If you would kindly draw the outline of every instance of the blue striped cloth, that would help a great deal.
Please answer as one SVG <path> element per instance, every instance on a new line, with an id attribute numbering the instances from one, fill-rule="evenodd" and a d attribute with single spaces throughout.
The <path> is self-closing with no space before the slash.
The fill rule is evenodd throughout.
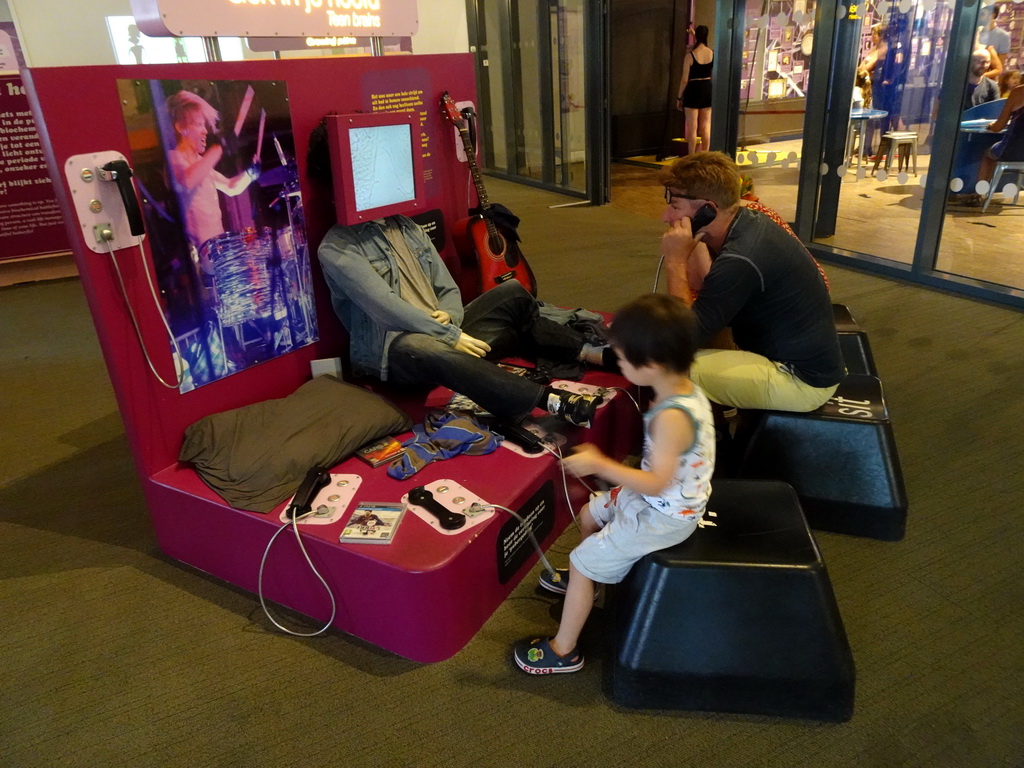
<path id="1" fill-rule="evenodd" d="M 432 461 L 447 459 L 463 454 L 472 455 L 485 455 L 493 452 L 500 445 L 502 438 L 489 430 L 468 412 L 437 410 L 428 413 L 422 425 L 413 426 L 413 437 L 404 443 L 405 453 L 391 464 L 387 471 L 389 477 L 406 480 Z"/>

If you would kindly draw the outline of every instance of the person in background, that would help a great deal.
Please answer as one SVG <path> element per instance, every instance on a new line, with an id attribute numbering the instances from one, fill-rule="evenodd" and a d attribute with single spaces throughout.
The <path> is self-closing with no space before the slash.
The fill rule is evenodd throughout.
<path id="1" fill-rule="evenodd" d="M 887 28 L 879 22 L 871 27 L 871 41 L 872 47 L 863 58 L 858 68 L 858 78 L 867 80 L 867 87 L 872 95 L 870 101 L 871 108 L 884 110 L 888 111 L 885 94 L 880 87 L 883 81 L 883 73 L 885 61 L 888 53 Z M 873 149 L 875 129 L 874 121 L 870 121 L 865 132 L 866 136 L 861 139 L 865 141 L 865 154 L 873 157 L 875 153 Z M 869 106 L 866 100 L 865 107 Z"/>
<path id="2" fill-rule="evenodd" d="M 980 9 L 978 18 L 980 29 L 978 36 L 978 44 L 988 50 L 992 56 L 991 65 L 985 76 L 994 79 L 998 78 L 1004 67 L 1010 49 L 1011 39 L 1010 33 L 997 25 L 997 19 L 1000 13 L 1000 7 L 994 4 L 984 6 Z"/>
<path id="3" fill-rule="evenodd" d="M 853 94 L 852 105 L 854 109 L 862 108 L 868 110 L 871 106 L 872 92 L 870 79 L 867 73 L 862 70 L 858 70 L 856 74 Z"/>
<path id="4" fill-rule="evenodd" d="M 1007 98 L 1010 92 L 1017 86 L 1022 84 L 1022 76 L 1020 70 L 1004 70 L 1000 75 L 998 80 L 999 98 Z"/>
<path id="5" fill-rule="evenodd" d="M 709 499 L 715 462 L 715 431 L 709 401 L 687 374 L 697 346 L 697 320 L 681 299 L 664 294 L 647 294 L 625 306 L 615 315 L 609 335 L 623 375 L 633 384 L 653 388 L 652 404 L 644 418 L 644 446 L 640 468 L 631 468 L 612 460 L 592 444 L 581 445 L 562 463 L 578 476 L 595 475 L 616 487 L 593 498 L 580 512 L 581 543 L 570 553 L 570 569 L 541 573 L 541 587 L 566 596 L 559 627 L 554 637 L 536 637 L 518 642 L 512 651 L 516 664 L 530 674 L 570 673 L 582 668 L 585 660 L 576 643 L 594 604 L 595 583 L 619 583 L 636 562 L 649 553 L 681 543 L 697 530 Z"/>
<path id="6" fill-rule="evenodd" d="M 701 25 L 694 30 L 695 45 L 689 50 L 684 62 L 677 98 L 677 109 L 684 112 L 685 120 L 684 132 L 688 154 L 708 150 L 710 140 L 712 104 L 712 74 L 714 51 L 707 45 L 709 30 L 707 26 Z"/>
<path id="7" fill-rule="evenodd" d="M 994 133 L 1004 133 L 1001 139 L 983 154 L 979 166 L 978 180 L 991 182 L 996 166 L 1000 162 L 1024 162 L 1024 85 L 1018 85 L 1010 93 L 1005 102 L 1000 116 L 988 126 L 988 130 Z M 966 205 L 977 206 L 982 205 L 984 198 L 981 194 L 973 193 L 964 201 Z"/>
<path id="8" fill-rule="evenodd" d="M 999 98 L 999 90 L 995 81 L 985 76 L 990 67 L 991 55 L 987 49 L 980 47 L 973 52 L 970 62 L 968 76 L 965 90 L 963 106 L 964 110 L 977 105 L 993 101 Z"/>

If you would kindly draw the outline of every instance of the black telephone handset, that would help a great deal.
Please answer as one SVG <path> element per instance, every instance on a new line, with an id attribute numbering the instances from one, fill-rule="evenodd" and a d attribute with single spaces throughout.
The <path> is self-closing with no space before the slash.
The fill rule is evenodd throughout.
<path id="1" fill-rule="evenodd" d="M 545 448 L 543 438 L 519 424 L 510 421 L 496 420 L 490 426 L 491 430 L 501 435 L 506 439 L 519 446 L 528 454 L 534 454 L 542 452 Z"/>
<path id="2" fill-rule="evenodd" d="M 328 469 L 323 467 L 312 467 L 308 471 L 304 479 L 295 494 L 292 502 L 287 511 L 288 518 L 292 518 L 302 515 L 311 511 L 313 501 L 321 490 L 331 482 L 331 476 Z"/>
<path id="3" fill-rule="evenodd" d="M 412 489 L 408 495 L 409 501 L 416 505 L 421 507 L 434 516 L 439 521 L 440 527 L 446 530 L 455 530 L 464 526 L 466 522 L 466 516 L 449 510 L 438 502 L 430 491 L 423 486 L 419 486 Z"/>
<path id="4" fill-rule="evenodd" d="M 129 223 L 131 234 L 135 236 L 142 236 L 145 232 L 143 218 L 134 187 L 131 181 L 133 174 L 132 170 L 125 160 L 114 160 L 103 165 L 101 169 L 101 178 L 106 181 L 112 181 L 116 183 L 125 208 Z"/>
<path id="5" fill-rule="evenodd" d="M 717 209 L 710 203 L 705 203 L 695 214 L 691 220 L 692 235 L 695 236 L 699 230 L 708 225 L 717 217 Z"/>

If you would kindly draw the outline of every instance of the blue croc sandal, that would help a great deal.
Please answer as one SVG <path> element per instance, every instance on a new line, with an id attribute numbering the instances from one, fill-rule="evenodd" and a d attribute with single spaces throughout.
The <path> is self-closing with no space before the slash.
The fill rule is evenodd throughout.
<path id="1" fill-rule="evenodd" d="M 532 674 L 570 673 L 580 670 L 584 665 L 584 658 L 577 648 L 565 656 L 558 656 L 553 650 L 550 645 L 551 638 L 538 637 L 518 642 L 514 648 L 514 657 L 517 665 L 525 672 Z"/>

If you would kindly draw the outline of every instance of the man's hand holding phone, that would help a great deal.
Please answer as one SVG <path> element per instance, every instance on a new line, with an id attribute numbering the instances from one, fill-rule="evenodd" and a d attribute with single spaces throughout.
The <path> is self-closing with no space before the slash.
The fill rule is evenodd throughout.
<path id="1" fill-rule="evenodd" d="M 711 203 L 705 203 L 694 215 L 692 221 L 688 216 L 672 222 L 662 239 L 662 252 L 668 271 L 670 292 L 683 298 L 689 302 L 694 294 L 702 287 L 704 279 L 711 267 L 711 257 L 709 249 L 703 242 L 706 233 L 699 231 L 716 219 L 717 211 Z"/>
<path id="2" fill-rule="evenodd" d="M 695 233 L 690 219 L 685 217 L 670 223 L 662 239 L 662 254 L 668 262 L 684 263 L 700 244 L 704 237 L 704 233 Z"/>

